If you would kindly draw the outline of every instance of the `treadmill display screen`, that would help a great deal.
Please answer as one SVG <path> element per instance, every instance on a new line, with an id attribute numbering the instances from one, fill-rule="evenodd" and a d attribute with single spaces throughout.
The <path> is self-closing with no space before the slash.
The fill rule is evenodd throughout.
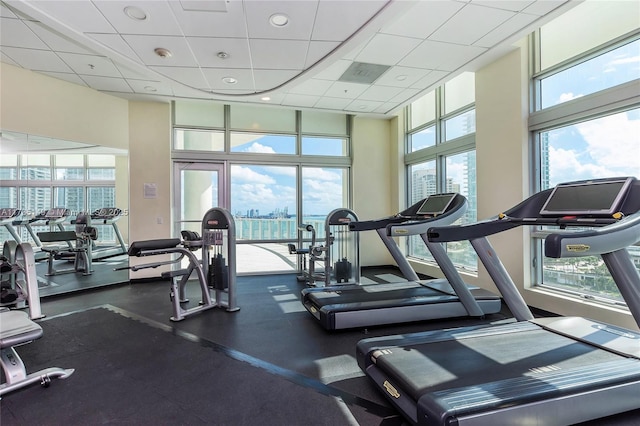
<path id="1" fill-rule="evenodd" d="M 633 179 L 634 178 L 621 178 L 619 179 L 597 181 L 586 181 L 560 184 L 556 186 L 542 208 L 539 214 L 549 216 L 581 215 L 598 216 L 609 216 L 616 213 Z"/>
<path id="2" fill-rule="evenodd" d="M 418 215 L 427 215 L 436 216 L 441 214 L 445 212 L 455 197 L 456 193 L 450 193 L 446 194 L 441 194 L 431 195 L 425 200 L 416 213 Z"/>

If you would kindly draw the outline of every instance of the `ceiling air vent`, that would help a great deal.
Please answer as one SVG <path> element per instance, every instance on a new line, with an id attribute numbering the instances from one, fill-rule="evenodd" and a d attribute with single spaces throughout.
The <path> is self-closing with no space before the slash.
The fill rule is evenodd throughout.
<path id="1" fill-rule="evenodd" d="M 358 62 L 353 62 L 345 72 L 341 76 L 338 81 L 347 82 L 366 84 L 371 84 L 375 81 L 391 67 L 391 66 Z"/>

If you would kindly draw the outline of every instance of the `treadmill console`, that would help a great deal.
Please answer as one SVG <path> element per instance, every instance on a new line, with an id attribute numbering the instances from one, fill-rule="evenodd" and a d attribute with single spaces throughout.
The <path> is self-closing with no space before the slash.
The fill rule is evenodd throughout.
<path id="1" fill-rule="evenodd" d="M 454 199 L 456 195 L 455 193 L 446 193 L 444 194 L 437 194 L 431 195 L 427 197 L 419 208 L 416 213 L 417 216 L 426 216 L 435 217 L 442 214 L 447 211 L 449 207 Z"/>
<path id="2" fill-rule="evenodd" d="M 540 211 L 540 216 L 568 216 L 609 217 L 618 212 L 621 205 L 633 180 L 630 176 L 626 178 L 619 178 L 579 181 L 559 184 L 554 188 Z"/>

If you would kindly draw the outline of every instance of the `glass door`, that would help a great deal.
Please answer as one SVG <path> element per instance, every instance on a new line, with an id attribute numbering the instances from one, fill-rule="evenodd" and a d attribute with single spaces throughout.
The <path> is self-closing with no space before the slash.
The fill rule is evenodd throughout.
<path id="1" fill-rule="evenodd" d="M 179 236 L 181 230 L 190 230 L 200 233 L 202 217 L 211 207 L 224 207 L 224 163 L 212 163 L 174 162 L 174 177 L 175 181 L 174 202 L 175 209 L 174 216 L 174 235 Z"/>

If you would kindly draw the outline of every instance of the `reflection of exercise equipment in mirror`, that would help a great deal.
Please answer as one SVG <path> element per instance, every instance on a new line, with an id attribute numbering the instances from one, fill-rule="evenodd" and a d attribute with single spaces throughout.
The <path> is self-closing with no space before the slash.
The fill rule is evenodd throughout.
<path id="1" fill-rule="evenodd" d="M 16 351 L 15 347 L 26 344 L 41 337 L 43 333 L 42 328 L 32 320 L 42 318 L 35 269 L 35 261 L 32 247 L 27 243 L 18 244 L 14 241 L 5 241 L 3 248 L 3 254 L 0 260 L 0 275 L 2 279 L 2 307 L 0 307 L 0 361 L 4 374 L 4 381 L 0 386 L 0 396 L 38 382 L 44 387 L 48 387 L 52 378 L 59 378 L 64 379 L 70 376 L 75 370 L 51 367 L 27 375 L 25 365 Z M 15 309 L 25 308 L 28 304 L 29 313 Z"/>
<path id="2" fill-rule="evenodd" d="M 97 233 L 96 238 L 92 240 L 90 254 L 91 260 L 97 260 L 115 256 L 122 255 L 127 253 L 127 248 L 117 224 L 122 217 L 122 210 L 118 208 L 109 207 L 95 210 L 92 214 L 81 213 L 76 216 L 75 223 L 77 233 L 80 226 L 94 227 Z M 106 246 L 100 244 L 108 233 L 109 226 L 113 231 L 115 239 L 115 244 Z"/>
<path id="3" fill-rule="evenodd" d="M 311 233 L 311 238 L 309 248 L 298 248 L 293 244 L 288 244 L 289 253 L 297 255 L 300 273 L 297 278 L 301 282 L 305 282 L 307 286 L 314 287 L 320 282 L 327 286 L 335 284 L 344 284 L 358 281 L 360 276 L 359 259 L 359 247 L 358 234 L 349 232 L 349 223 L 357 221 L 357 217 L 353 211 L 345 208 L 339 208 L 330 212 L 325 219 L 325 232 L 324 245 L 317 242 L 315 227 L 310 224 L 302 224 L 298 226 L 298 231 L 304 236 L 305 231 Z M 322 268 L 317 267 L 318 262 L 322 264 Z"/>
<path id="4" fill-rule="evenodd" d="M 37 235 L 42 243 L 67 243 L 63 245 L 43 245 L 40 250 L 48 254 L 47 262 L 48 264 L 46 276 L 52 276 L 67 273 L 79 272 L 86 276 L 93 272 L 91 247 L 92 243 L 97 237 L 97 233 L 95 228 L 90 226 L 80 226 L 76 225 L 76 231 L 65 231 L 39 232 Z M 53 262 L 57 260 L 73 261 L 73 267 L 65 269 L 56 269 Z"/>
<path id="5" fill-rule="evenodd" d="M 182 231 L 183 240 L 176 238 L 136 241 L 131 244 L 128 251 L 129 256 L 144 257 L 162 255 L 178 255 L 169 260 L 131 266 L 116 269 L 128 269 L 135 271 L 167 265 L 180 266 L 185 259 L 188 267 L 169 270 L 161 274 L 162 279 L 171 279 L 171 290 L 170 294 L 173 310 L 172 321 L 180 321 L 191 315 L 216 307 L 223 308 L 231 312 L 239 310 L 236 303 L 235 225 L 232 217 L 225 209 L 213 208 L 206 213 L 202 222 L 202 236 L 192 231 Z M 189 300 L 186 295 L 186 285 L 195 270 L 200 287 L 202 299 L 197 306 L 188 307 Z M 195 251 L 202 249 L 202 262 L 197 258 Z"/>

